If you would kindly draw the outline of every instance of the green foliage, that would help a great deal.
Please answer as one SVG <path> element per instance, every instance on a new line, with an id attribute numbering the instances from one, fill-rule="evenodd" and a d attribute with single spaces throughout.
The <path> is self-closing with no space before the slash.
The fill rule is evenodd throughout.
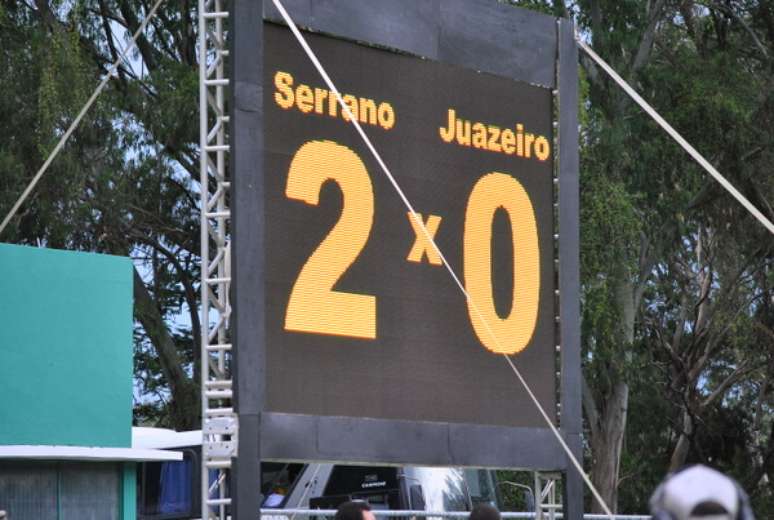
<path id="1" fill-rule="evenodd" d="M 619 480 L 619 512 L 643 512 L 649 492 L 662 477 L 671 460 L 707 463 L 728 471 L 753 488 L 756 506 L 770 508 L 771 491 L 760 491 L 761 456 L 774 448 L 766 435 L 751 436 L 751 431 L 770 432 L 771 393 L 760 392 L 774 375 L 766 357 L 774 345 L 759 329 L 771 331 L 770 307 L 773 246 L 771 236 L 735 202 L 669 138 L 592 65 L 585 61 L 588 81 L 588 116 L 583 131 L 581 204 L 584 375 L 602 412 L 615 382 L 625 381 L 630 388 L 629 412 Z M 763 172 L 764 162 L 771 171 L 772 132 L 759 122 L 771 119 L 772 66 L 756 48 L 740 19 L 752 22 L 758 3 L 722 8 L 665 4 L 662 13 L 647 12 L 656 2 L 579 1 L 578 20 L 598 53 L 626 77 L 661 114 L 771 218 L 772 176 Z M 648 58 L 635 65 L 649 21 L 657 16 Z M 685 458 L 674 452 L 687 413 L 692 419 Z M 633 325 L 626 322 L 626 308 L 638 294 Z M 774 32 L 761 31 L 756 36 L 772 48 Z M 622 328 L 633 326 L 632 343 L 623 341 Z"/>
<path id="2" fill-rule="evenodd" d="M 76 28 L 68 27 L 52 33 L 45 41 L 39 42 L 35 58 L 41 65 L 40 81 L 38 89 L 38 117 L 37 126 L 41 157 L 47 156 L 58 139 L 64 132 L 88 98 L 90 91 L 95 87 L 89 82 L 91 74 L 83 51 L 80 46 L 80 36 Z M 85 119 L 84 124 L 89 125 L 89 119 Z"/>
<path id="3" fill-rule="evenodd" d="M 562 3 L 557 3 L 550 0 L 497 0 L 504 3 L 528 9 L 546 14 L 558 16 L 562 16 L 561 7 Z"/>
<path id="4" fill-rule="evenodd" d="M 621 181 L 600 171 L 592 161 L 585 161 L 581 176 L 581 260 L 581 276 L 591 287 L 598 283 L 604 283 L 604 277 L 610 272 L 610 266 L 623 263 L 622 275 L 628 277 L 636 274 L 639 249 L 639 242 L 642 226 L 637 209 L 637 195 L 632 196 Z"/>
<path id="5" fill-rule="evenodd" d="M 635 348 L 636 355 L 630 366 L 627 376 L 631 384 L 630 397 L 630 412 L 627 418 L 627 425 L 624 450 L 622 455 L 619 490 L 619 511 L 637 512 L 642 513 L 648 510 L 647 502 L 653 491 L 664 477 L 665 468 L 670 458 L 672 418 L 675 413 L 675 407 L 663 390 L 667 383 L 665 374 L 657 362 L 657 355 L 646 341 L 641 341 Z"/>
<path id="6" fill-rule="evenodd" d="M 522 471 L 502 470 L 496 473 L 503 510 L 508 511 L 534 511 L 534 498 L 532 493 L 526 489 L 534 490 L 534 473 Z"/>

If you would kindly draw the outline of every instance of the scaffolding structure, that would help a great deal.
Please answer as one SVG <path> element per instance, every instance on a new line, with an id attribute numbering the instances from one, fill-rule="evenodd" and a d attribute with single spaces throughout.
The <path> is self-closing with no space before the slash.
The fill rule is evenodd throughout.
<path id="1" fill-rule="evenodd" d="M 561 481 L 562 473 L 540 472 L 534 472 L 535 520 L 555 520 L 560 517 L 563 507 L 562 503 L 557 496 L 557 483 Z"/>
<path id="2" fill-rule="evenodd" d="M 229 334 L 231 307 L 229 296 L 231 281 L 230 229 L 231 215 L 229 206 L 230 184 L 228 174 L 229 134 L 229 115 L 226 103 L 229 84 L 226 62 L 229 56 L 227 37 L 228 10 L 229 0 L 199 0 L 199 95 L 200 117 L 201 276 L 202 319 L 201 350 L 201 395 L 202 413 L 201 520 L 227 520 L 231 503 L 229 487 L 232 460 L 238 453 L 238 420 L 233 406 L 232 345 Z M 534 477 L 535 519 L 554 520 L 561 513 L 562 505 L 557 500 L 556 485 L 562 475 L 536 472 Z"/>
<path id="3" fill-rule="evenodd" d="M 198 0 L 199 51 L 200 164 L 201 228 L 201 369 L 202 439 L 201 491 L 202 519 L 226 520 L 231 499 L 228 486 L 232 458 L 237 455 L 238 421 L 233 407 L 232 346 L 229 337 L 229 326 L 231 310 L 229 292 L 231 280 L 230 267 L 230 224 L 228 164 L 227 157 L 230 148 L 228 134 L 229 117 L 226 106 L 226 90 L 229 85 L 225 62 L 229 54 L 226 38 L 226 25 L 229 15 L 226 0 Z"/>

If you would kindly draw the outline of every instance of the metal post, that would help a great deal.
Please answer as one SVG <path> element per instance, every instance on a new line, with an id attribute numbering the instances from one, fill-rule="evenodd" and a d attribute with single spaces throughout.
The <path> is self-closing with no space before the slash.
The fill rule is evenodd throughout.
<path id="1" fill-rule="evenodd" d="M 228 195 L 231 186 L 227 176 L 226 154 L 229 150 L 227 128 L 229 119 L 225 104 L 225 90 L 230 83 L 225 73 L 225 60 L 228 56 L 224 27 L 229 15 L 223 0 L 199 0 L 199 67 L 201 242 L 201 351 L 202 457 L 201 518 L 225 520 L 231 500 L 228 485 L 232 457 L 236 456 L 238 424 L 232 405 L 231 345 L 229 341 L 229 325 L 231 310 L 229 295 L 230 281 L 230 241 Z M 210 483 L 211 471 L 215 477 Z"/>
<path id="2" fill-rule="evenodd" d="M 560 428 L 576 459 L 582 461 L 581 357 L 580 338 L 579 212 L 578 91 L 578 55 L 574 35 L 574 25 L 570 20 L 560 19 L 557 26 L 558 52 L 557 81 L 559 118 L 559 227 L 562 239 L 559 245 L 560 332 L 561 350 L 561 405 Z M 565 474 L 563 490 L 565 508 L 563 512 L 566 520 L 580 520 L 583 516 L 583 476 L 568 463 Z"/>

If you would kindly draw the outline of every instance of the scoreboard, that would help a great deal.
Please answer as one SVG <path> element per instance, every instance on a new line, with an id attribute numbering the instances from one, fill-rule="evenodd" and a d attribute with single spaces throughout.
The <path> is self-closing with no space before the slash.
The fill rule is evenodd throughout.
<path id="1" fill-rule="evenodd" d="M 550 89 L 487 73 L 312 33 L 304 34 L 341 93 L 351 113 L 364 129 L 471 298 L 466 300 L 426 236 L 295 39 L 286 27 L 265 23 L 263 75 L 264 160 L 263 189 L 265 337 L 247 338 L 247 344 L 265 343 L 265 411 L 280 413 L 545 428 L 543 420 L 500 355 L 510 354 L 549 415 L 554 418 L 557 396 L 555 235 L 555 183 L 554 98 Z"/>
<path id="2" fill-rule="evenodd" d="M 491 467 L 563 472 L 564 517 L 582 518 L 583 482 L 536 406 L 503 357 L 508 355 L 576 458 L 581 457 L 582 439 L 579 304 L 577 53 L 573 23 L 490 0 L 281 0 L 342 96 L 344 111 L 288 27 L 273 0 L 234 0 L 229 26 L 230 104 L 229 116 L 232 295 L 234 409 L 238 418 L 238 455 L 232 461 L 232 517 L 252 519 L 259 508 L 260 461 L 328 461 L 337 463 Z M 355 117 L 416 212 L 412 214 L 348 117 Z"/>

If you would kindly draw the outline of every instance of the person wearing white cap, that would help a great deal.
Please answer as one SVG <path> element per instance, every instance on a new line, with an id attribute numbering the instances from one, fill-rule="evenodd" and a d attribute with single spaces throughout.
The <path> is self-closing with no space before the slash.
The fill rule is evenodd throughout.
<path id="1" fill-rule="evenodd" d="M 700 465 L 695 465 L 676 472 L 665 479 L 654 492 L 650 501 L 650 507 L 653 520 L 755 520 L 747 495 L 734 480 L 713 469 Z"/>

